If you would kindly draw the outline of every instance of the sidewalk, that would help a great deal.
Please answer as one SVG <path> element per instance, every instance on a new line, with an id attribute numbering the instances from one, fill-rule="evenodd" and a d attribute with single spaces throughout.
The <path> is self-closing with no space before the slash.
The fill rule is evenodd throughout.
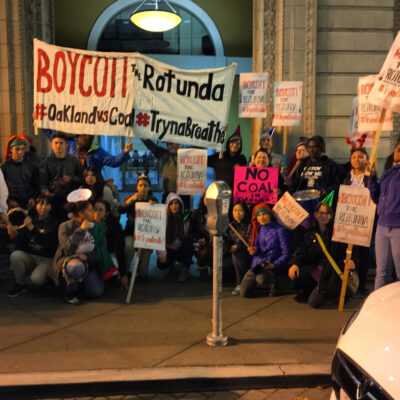
<path id="1" fill-rule="evenodd" d="M 223 320 L 223 333 L 229 337 L 228 347 L 213 348 L 207 345 L 205 339 L 211 328 L 212 307 L 211 282 L 201 282 L 193 265 L 190 282 L 178 284 L 175 276 L 152 268 L 149 280 L 135 283 L 132 304 L 127 305 L 117 282 L 108 286 L 104 298 L 77 306 L 66 304 L 63 298 L 52 290 L 31 291 L 16 298 L 8 298 L 7 293 L 13 283 L 12 278 L 0 279 L 0 398 L 6 398 L 7 393 L 22 394 L 34 390 L 55 396 L 67 385 L 73 395 L 76 388 L 93 396 L 101 389 L 117 394 L 124 388 L 132 393 L 154 393 L 205 390 L 255 388 L 282 387 L 310 387 L 329 383 L 330 363 L 339 332 L 354 308 L 362 299 L 357 297 L 347 304 L 343 313 L 339 313 L 336 308 L 315 311 L 306 305 L 297 303 L 290 294 L 272 298 L 264 297 L 245 299 L 231 295 L 232 286 L 224 287 L 222 304 Z"/>

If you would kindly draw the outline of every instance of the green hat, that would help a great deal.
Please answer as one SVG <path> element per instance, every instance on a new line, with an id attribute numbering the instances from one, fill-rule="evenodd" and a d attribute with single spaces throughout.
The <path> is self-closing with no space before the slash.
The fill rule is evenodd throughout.
<path id="1" fill-rule="evenodd" d="M 332 207 L 333 200 L 334 196 L 334 190 L 332 190 L 321 202 L 326 204 L 330 207 Z"/>
<path id="2" fill-rule="evenodd" d="M 16 146 L 25 145 L 26 145 L 25 141 L 17 138 L 15 139 L 10 143 L 9 147 L 11 148 Z"/>

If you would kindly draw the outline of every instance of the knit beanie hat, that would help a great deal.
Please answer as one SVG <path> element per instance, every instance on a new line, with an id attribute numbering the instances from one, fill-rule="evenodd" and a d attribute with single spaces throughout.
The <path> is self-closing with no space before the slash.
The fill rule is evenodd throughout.
<path id="1" fill-rule="evenodd" d="M 252 229 L 251 246 L 254 246 L 254 243 L 258 235 L 258 231 L 257 214 L 262 211 L 269 213 L 271 213 L 271 210 L 269 206 L 265 203 L 261 203 L 253 207 L 252 222 Z"/>
<path id="2" fill-rule="evenodd" d="M 5 162 L 10 156 L 11 152 L 11 148 L 15 146 L 24 145 L 26 144 L 24 140 L 25 139 L 21 137 L 16 135 L 14 135 L 10 137 L 7 143 L 6 148 L 4 160 Z"/>

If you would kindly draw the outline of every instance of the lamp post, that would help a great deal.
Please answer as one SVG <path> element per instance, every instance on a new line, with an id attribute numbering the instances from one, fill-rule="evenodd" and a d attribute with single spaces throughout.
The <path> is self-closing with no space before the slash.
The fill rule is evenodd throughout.
<path id="1" fill-rule="evenodd" d="M 207 222 L 206 226 L 210 234 L 213 238 L 213 307 L 212 332 L 207 335 L 207 344 L 211 346 L 224 346 L 228 343 L 228 338 L 222 334 L 222 235 L 227 231 L 229 223 L 229 210 L 231 194 L 231 190 L 227 184 L 223 181 L 214 181 L 206 191 L 206 202 L 208 213 Z"/>

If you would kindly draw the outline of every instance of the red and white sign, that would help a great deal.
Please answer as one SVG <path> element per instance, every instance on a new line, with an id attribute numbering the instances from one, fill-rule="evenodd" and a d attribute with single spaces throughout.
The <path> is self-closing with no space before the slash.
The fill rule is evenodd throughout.
<path id="1" fill-rule="evenodd" d="M 285 192 L 279 200 L 272 209 L 277 217 L 278 221 L 288 229 L 292 230 L 294 229 L 309 216 L 309 213 L 291 196 L 289 192 Z"/>
<path id="2" fill-rule="evenodd" d="M 206 191 L 207 169 L 207 150 L 199 149 L 178 149 L 177 158 L 177 193 L 185 195 L 195 195 L 202 194 Z"/>
<path id="3" fill-rule="evenodd" d="M 166 205 L 162 204 L 151 204 L 147 202 L 137 202 L 135 205 L 135 218 L 134 241 L 134 247 L 138 248 L 160 250 L 165 250 L 166 220 Z"/>
<path id="4" fill-rule="evenodd" d="M 268 73 L 241 73 L 239 81 L 239 118 L 265 118 L 267 115 L 267 95 Z"/>
<path id="5" fill-rule="evenodd" d="M 362 147 L 367 148 L 373 148 L 373 131 L 365 132 L 358 132 L 358 119 L 359 121 L 358 114 L 359 110 L 358 103 L 358 97 L 354 97 L 352 104 L 352 114 L 350 119 L 349 136 L 352 142 L 356 143 L 357 147 L 360 147 L 357 141 L 361 140 L 361 137 L 365 134 L 367 135 Z"/>
<path id="6" fill-rule="evenodd" d="M 221 149 L 225 139 L 224 127 L 227 123 L 235 71 L 235 64 L 225 68 L 202 70 L 183 70 L 164 64 L 138 53 L 120 53 L 87 51 L 56 46 L 34 39 L 34 111 L 36 115 L 35 126 L 41 128 L 47 128 L 75 134 L 108 135 L 129 135 L 133 129 L 134 135 L 139 137 L 210 148 Z"/>
<path id="7" fill-rule="evenodd" d="M 400 112 L 400 33 L 399 31 L 391 47 L 384 63 L 380 71 L 377 79 L 369 95 L 368 101 L 373 104 L 378 105 L 388 110 L 391 110 L 395 112 Z"/>
<path id="8" fill-rule="evenodd" d="M 374 222 L 376 206 L 372 200 L 368 189 L 345 185 L 340 185 L 337 207 L 335 217 L 332 240 L 334 241 L 368 247 L 370 246 Z"/>
<path id="9" fill-rule="evenodd" d="M 368 100 L 369 95 L 379 75 L 367 75 L 369 76 L 359 77 L 358 84 L 358 132 L 362 133 L 367 132 L 371 133 L 377 130 L 382 109 L 379 105 L 371 104 Z M 391 111 L 386 111 L 385 118 L 382 128 L 383 131 L 393 131 L 393 115 Z M 372 144 L 367 146 L 364 147 L 372 147 Z"/>
<path id="10" fill-rule="evenodd" d="M 234 202 L 241 201 L 251 204 L 257 204 L 263 202 L 270 204 L 274 204 L 277 202 L 278 174 L 278 168 L 239 167 L 235 167 L 234 174 L 234 191 L 233 198 Z"/>
<path id="11" fill-rule="evenodd" d="M 272 126 L 296 126 L 300 125 L 301 115 L 302 93 L 302 81 L 276 81 L 274 85 L 274 109 Z"/>

